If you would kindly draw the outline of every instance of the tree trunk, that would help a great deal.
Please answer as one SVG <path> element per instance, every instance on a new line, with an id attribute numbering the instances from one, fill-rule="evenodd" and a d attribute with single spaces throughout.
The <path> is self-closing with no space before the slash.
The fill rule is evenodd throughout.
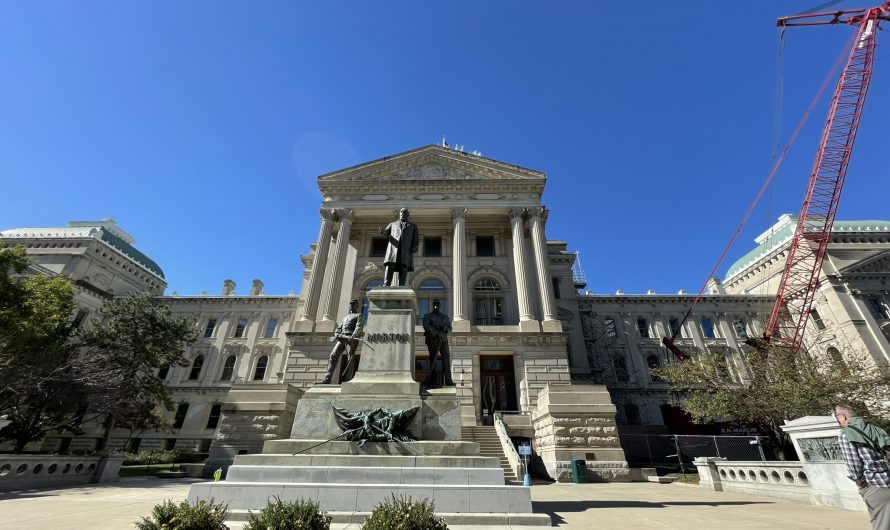
<path id="1" fill-rule="evenodd" d="M 103 437 L 100 441 L 100 444 L 97 450 L 102 451 L 107 451 L 110 444 L 111 434 L 115 424 L 115 418 L 113 414 L 109 414 L 103 423 Z"/>

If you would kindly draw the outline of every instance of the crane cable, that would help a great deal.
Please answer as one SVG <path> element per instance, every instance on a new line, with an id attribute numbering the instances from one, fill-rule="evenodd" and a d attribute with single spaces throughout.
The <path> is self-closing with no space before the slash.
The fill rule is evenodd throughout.
<path id="1" fill-rule="evenodd" d="M 676 339 L 694 308 L 701 298 L 709 283 L 718 269 L 761 198 L 771 183 L 775 175 L 821 97 L 833 78 L 843 60 L 848 56 L 848 51 L 858 35 L 854 34 L 850 41 L 849 45 L 843 48 L 840 55 L 826 77 L 810 104 L 781 155 L 776 162 L 752 203 L 739 224 L 699 292 L 680 323 L 673 332 L 671 338 L 672 343 Z"/>

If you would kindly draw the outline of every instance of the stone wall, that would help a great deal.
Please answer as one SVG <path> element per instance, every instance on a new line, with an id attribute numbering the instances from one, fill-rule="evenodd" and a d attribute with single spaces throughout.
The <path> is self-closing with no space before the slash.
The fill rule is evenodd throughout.
<path id="1" fill-rule="evenodd" d="M 90 483 L 114 481 L 118 480 L 123 457 L 119 454 L 87 456 L 35 455 L 19 454 L 1 454 L 0 459 L 0 492 L 41 488 L 64 487 Z"/>
<path id="2" fill-rule="evenodd" d="M 540 456 L 549 475 L 559 482 L 572 481 L 571 461 L 577 459 L 586 460 L 589 481 L 630 481 L 629 471 L 624 452 L 620 445 L 615 422 L 615 408 L 605 387 L 601 385 L 549 385 L 538 394 L 537 409 L 532 416 L 535 433 L 535 451 Z"/>
<path id="3" fill-rule="evenodd" d="M 226 469 L 237 454 L 260 453 L 266 440 L 285 439 L 289 437 L 298 401 L 303 396 L 303 390 L 290 384 L 243 383 L 233 385 L 222 407 L 222 415 L 217 439 L 213 442 L 205 470 L 205 475 L 221 467 Z"/>

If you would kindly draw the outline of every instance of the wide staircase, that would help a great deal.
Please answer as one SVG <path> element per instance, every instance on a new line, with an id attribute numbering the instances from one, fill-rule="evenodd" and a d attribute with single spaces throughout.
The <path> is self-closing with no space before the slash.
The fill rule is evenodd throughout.
<path id="1" fill-rule="evenodd" d="M 480 447 L 480 456 L 497 458 L 504 473 L 506 483 L 515 483 L 520 481 L 511 467 L 507 458 L 504 453 L 502 445 L 494 426 L 461 426 L 461 441 L 470 442 L 477 442 Z"/>

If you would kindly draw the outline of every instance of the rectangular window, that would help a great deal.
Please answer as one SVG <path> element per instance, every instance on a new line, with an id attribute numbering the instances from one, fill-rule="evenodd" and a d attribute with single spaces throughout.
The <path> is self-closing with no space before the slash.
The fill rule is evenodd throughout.
<path id="1" fill-rule="evenodd" d="M 555 300 L 556 299 L 560 299 L 560 283 L 559 278 L 552 278 L 553 290 Z"/>
<path id="2" fill-rule="evenodd" d="M 701 318 L 701 325 L 703 333 L 706 338 L 715 338 L 713 322 L 710 318 Z"/>
<path id="3" fill-rule="evenodd" d="M 673 317 L 669 318 L 669 323 L 670 333 L 674 336 L 680 336 L 680 319 Z"/>
<path id="4" fill-rule="evenodd" d="M 386 253 L 388 242 L 386 238 L 380 237 L 372 238 L 371 244 L 370 257 L 384 257 Z"/>
<path id="5" fill-rule="evenodd" d="M 174 450 L 176 443 L 176 439 L 174 438 L 170 438 L 165 440 L 165 446 L 164 446 L 166 451 L 170 451 Z"/>
<path id="6" fill-rule="evenodd" d="M 204 338 L 211 338 L 215 330 L 217 323 L 217 319 L 214 318 L 209 320 L 205 329 L 204 334 Z"/>
<path id="7" fill-rule="evenodd" d="M 739 319 L 733 321 L 733 327 L 737 337 L 741 339 L 747 339 L 748 335 L 744 321 Z"/>
<path id="8" fill-rule="evenodd" d="M 423 255 L 427 257 L 438 257 L 442 256 L 442 237 L 425 237 L 423 245 Z"/>
<path id="9" fill-rule="evenodd" d="M 278 321 L 277 319 L 269 319 L 266 329 L 265 334 L 265 338 L 272 338 L 275 336 L 275 332 L 277 327 Z"/>
<path id="10" fill-rule="evenodd" d="M 206 427 L 208 429 L 215 429 L 218 425 L 219 420 L 221 415 L 221 404 L 214 404 L 211 408 Z"/>
<path id="11" fill-rule="evenodd" d="M 495 256 L 495 251 L 494 236 L 476 236 L 476 256 L 486 257 Z"/>
<path id="12" fill-rule="evenodd" d="M 647 338 L 651 335 L 649 335 L 648 323 L 646 318 L 637 318 L 637 325 L 639 333 L 641 338 Z"/>
<path id="13" fill-rule="evenodd" d="M 607 318 L 604 322 L 605 332 L 605 336 L 609 338 L 617 338 L 617 331 L 616 327 L 615 320 L 611 318 Z"/>
<path id="14" fill-rule="evenodd" d="M 235 338 L 239 338 L 243 337 L 248 324 L 248 318 L 239 318 L 235 331 L 234 336 Z"/>
<path id="15" fill-rule="evenodd" d="M 79 328 L 83 323 L 86 319 L 88 315 L 88 310 L 84 309 L 80 309 L 76 315 L 73 322 L 75 328 Z"/>
<path id="16" fill-rule="evenodd" d="M 810 314 L 817 329 L 822 330 L 826 329 L 826 326 L 817 310 L 815 309 L 811 309 Z"/>
<path id="17" fill-rule="evenodd" d="M 180 403 L 177 408 L 174 421 L 173 428 L 179 429 L 183 427 L 184 421 L 189 407 L 189 403 Z"/>

